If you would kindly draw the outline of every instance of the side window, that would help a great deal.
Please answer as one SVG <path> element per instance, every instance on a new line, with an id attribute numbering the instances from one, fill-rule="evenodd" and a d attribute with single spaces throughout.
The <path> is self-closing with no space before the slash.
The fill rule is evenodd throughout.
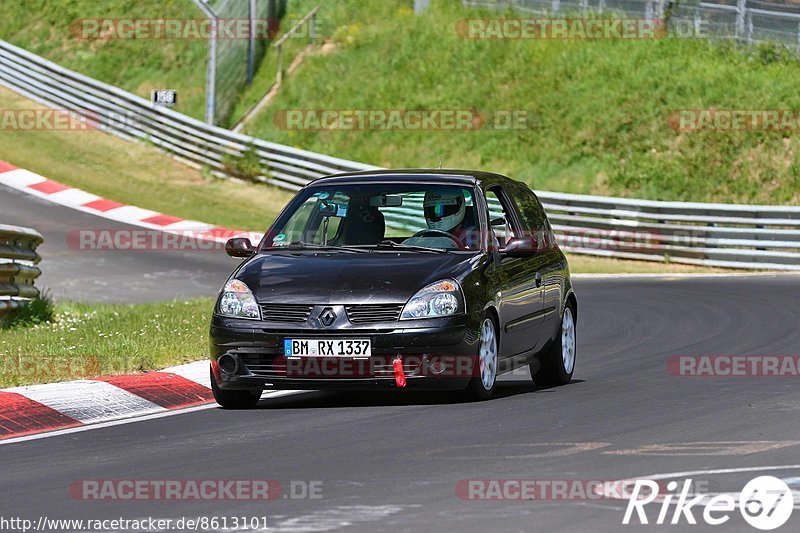
<path id="1" fill-rule="evenodd" d="M 525 231 L 540 244 L 548 247 L 554 243 L 555 239 L 545 213 L 543 206 L 534 193 L 526 187 L 521 186 L 514 189 L 513 194 L 513 200 L 525 226 Z"/>
<path id="2" fill-rule="evenodd" d="M 283 232 L 273 239 L 272 246 L 284 246 L 296 241 L 301 241 L 313 244 L 329 243 L 339 236 L 342 221 L 347 215 L 347 209 L 350 197 L 337 193 L 330 199 L 327 192 L 323 198 L 320 194 L 312 196 L 303 203 L 286 223 Z"/>
<path id="3" fill-rule="evenodd" d="M 490 235 L 493 235 L 495 239 L 495 245 L 502 247 L 517 236 L 512 219 L 502 200 L 502 190 L 494 188 L 486 191 L 486 196 L 489 212 L 489 221 L 491 229 Z"/>

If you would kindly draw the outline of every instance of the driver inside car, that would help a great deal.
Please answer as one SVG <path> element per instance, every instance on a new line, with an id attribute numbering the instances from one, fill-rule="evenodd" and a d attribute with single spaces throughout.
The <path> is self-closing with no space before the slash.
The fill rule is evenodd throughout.
<path id="1" fill-rule="evenodd" d="M 424 199 L 424 215 L 428 229 L 420 231 L 414 236 L 405 240 L 403 244 L 408 245 L 455 249 L 474 249 L 479 241 L 477 233 L 474 228 L 465 227 L 466 200 L 462 189 L 455 188 L 426 192 Z"/>

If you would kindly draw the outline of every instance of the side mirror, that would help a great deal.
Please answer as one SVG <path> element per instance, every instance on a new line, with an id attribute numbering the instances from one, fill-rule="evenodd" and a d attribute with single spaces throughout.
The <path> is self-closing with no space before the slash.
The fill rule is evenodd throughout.
<path id="1" fill-rule="evenodd" d="M 538 253 L 539 249 L 536 239 L 531 238 L 515 238 L 506 244 L 506 246 L 499 251 L 502 256 L 518 258 L 532 256 Z"/>
<path id="2" fill-rule="evenodd" d="M 228 240 L 225 246 L 225 250 L 228 255 L 235 258 L 246 258 L 251 256 L 255 253 L 255 249 L 248 238 L 234 238 L 229 240 Z"/>

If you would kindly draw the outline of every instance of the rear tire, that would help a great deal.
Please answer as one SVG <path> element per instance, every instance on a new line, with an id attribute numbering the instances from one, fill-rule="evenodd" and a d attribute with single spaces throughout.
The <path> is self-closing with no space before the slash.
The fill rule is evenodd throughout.
<path id="1" fill-rule="evenodd" d="M 223 390 L 219 388 L 212 370 L 211 375 L 211 385 L 213 395 L 215 400 L 222 408 L 235 410 L 250 409 L 256 406 L 261 396 L 262 391 L 250 390 Z"/>
<path id="2" fill-rule="evenodd" d="M 555 386 L 564 385 L 570 382 L 573 376 L 576 357 L 576 327 L 575 314 L 571 304 L 567 304 L 562 315 L 561 325 L 555 340 L 540 354 L 538 367 L 535 363 L 531 365 L 531 376 L 536 384 L 542 386 Z"/>
<path id="3" fill-rule="evenodd" d="M 465 391 L 468 399 L 475 401 L 487 400 L 492 396 L 496 381 L 499 362 L 499 339 L 497 335 L 496 321 L 490 316 L 486 316 L 481 325 L 479 354 L 478 358 L 479 372 L 477 376 L 472 377 Z"/>

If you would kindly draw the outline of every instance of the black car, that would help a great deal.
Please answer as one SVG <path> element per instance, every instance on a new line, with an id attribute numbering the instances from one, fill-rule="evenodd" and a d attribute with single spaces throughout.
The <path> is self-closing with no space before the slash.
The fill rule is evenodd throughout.
<path id="1" fill-rule="evenodd" d="M 391 170 L 341 174 L 317 179 L 302 189 L 284 209 L 256 248 L 246 239 L 232 239 L 225 247 L 230 256 L 246 258 L 221 290 L 211 322 L 211 380 L 215 398 L 224 408 L 254 407 L 264 389 L 462 389 L 473 399 L 490 398 L 498 374 L 528 366 L 536 384 L 558 385 L 570 382 L 575 364 L 577 306 L 566 259 L 557 244 L 540 201 L 525 184 L 494 173 L 454 170 Z"/>

